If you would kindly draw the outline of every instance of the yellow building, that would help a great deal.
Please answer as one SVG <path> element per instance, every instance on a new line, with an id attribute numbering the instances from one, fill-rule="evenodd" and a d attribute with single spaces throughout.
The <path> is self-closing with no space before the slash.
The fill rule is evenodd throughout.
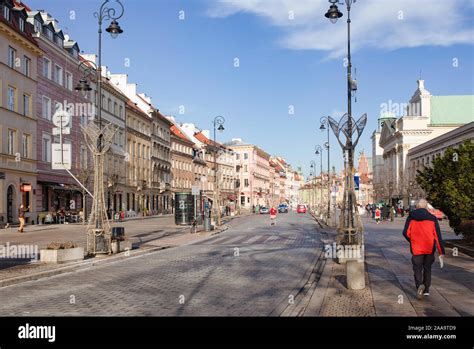
<path id="1" fill-rule="evenodd" d="M 26 223 L 36 221 L 35 203 L 36 177 L 36 122 L 37 58 L 43 54 L 32 37 L 33 28 L 31 24 L 27 22 L 27 13 L 25 9 L 17 5 L 10 0 L 2 0 L 0 4 L 0 73 L 0 224 L 18 222 L 18 209 L 20 204 L 32 208 L 26 215 Z"/>

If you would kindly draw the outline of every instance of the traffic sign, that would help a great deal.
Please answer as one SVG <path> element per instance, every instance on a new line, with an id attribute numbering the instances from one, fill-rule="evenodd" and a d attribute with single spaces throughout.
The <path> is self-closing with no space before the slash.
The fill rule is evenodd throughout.
<path id="1" fill-rule="evenodd" d="M 198 196 L 200 194 L 200 190 L 199 186 L 192 186 L 192 195 Z"/>
<path id="2" fill-rule="evenodd" d="M 54 114 L 52 118 L 52 121 L 55 126 L 59 128 L 63 128 L 68 126 L 71 119 L 71 118 L 70 114 L 66 111 L 62 110 L 62 108 L 59 108 Z"/>
<path id="3" fill-rule="evenodd" d="M 66 169 L 71 170 L 71 144 L 62 144 L 62 148 L 60 143 L 52 143 L 52 170 L 62 170 Z"/>

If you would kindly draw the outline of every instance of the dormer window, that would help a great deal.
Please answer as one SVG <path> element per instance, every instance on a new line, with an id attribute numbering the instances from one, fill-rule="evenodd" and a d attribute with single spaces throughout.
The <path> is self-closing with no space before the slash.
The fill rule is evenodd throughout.
<path id="1" fill-rule="evenodd" d="M 19 18 L 19 27 L 20 31 L 24 32 L 25 30 L 25 20 L 23 18 Z"/>
<path id="2" fill-rule="evenodd" d="M 49 39 L 52 41 L 53 39 L 53 33 L 50 29 L 46 28 L 44 29 L 44 33 L 47 37 Z"/>
<path id="3" fill-rule="evenodd" d="M 39 20 L 35 20 L 34 23 L 35 32 L 38 33 L 42 32 L 41 31 L 41 28 L 42 26 L 40 21 Z"/>
<path id="4" fill-rule="evenodd" d="M 72 55 L 77 58 L 78 56 L 78 50 L 76 49 L 72 49 Z"/>
<path id="5" fill-rule="evenodd" d="M 4 18 L 8 21 L 10 21 L 10 8 L 5 5 L 4 4 L 3 10 L 3 14 Z"/>
<path id="6" fill-rule="evenodd" d="M 61 37 L 59 35 L 55 35 L 55 42 L 58 46 L 62 47 L 64 45 L 62 45 L 63 43 Z"/>

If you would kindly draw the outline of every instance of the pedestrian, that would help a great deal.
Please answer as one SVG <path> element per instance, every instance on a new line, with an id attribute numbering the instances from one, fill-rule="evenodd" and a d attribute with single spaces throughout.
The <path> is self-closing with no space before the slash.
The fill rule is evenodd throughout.
<path id="1" fill-rule="evenodd" d="M 25 214 L 28 210 L 30 208 L 25 209 L 23 204 L 22 203 L 19 207 L 18 213 L 20 225 L 18 231 L 18 232 L 22 233 L 24 232 L 25 220 Z"/>
<path id="2" fill-rule="evenodd" d="M 435 260 L 434 256 L 436 249 L 438 249 L 440 266 L 443 267 L 443 260 L 445 253 L 444 246 L 439 225 L 437 218 L 426 209 L 428 202 L 424 199 L 420 199 L 416 205 L 416 209 L 411 212 L 407 218 L 403 232 L 403 235 L 410 244 L 410 248 L 412 255 L 412 260 L 414 275 L 415 285 L 417 292 L 417 298 L 421 299 L 425 296 L 429 296 L 429 289 L 431 285 L 431 267 Z"/>
<path id="3" fill-rule="evenodd" d="M 376 224 L 379 224 L 380 222 L 381 215 L 381 211 L 379 207 L 378 206 L 375 210 L 375 216 Z"/>
<path id="4" fill-rule="evenodd" d="M 277 212 L 277 211 L 273 205 L 270 210 L 271 226 L 275 225 L 276 218 Z"/>
<path id="5" fill-rule="evenodd" d="M 389 213 L 390 221 L 393 222 L 394 220 L 395 210 L 394 206 L 391 206 L 389 209 Z"/>

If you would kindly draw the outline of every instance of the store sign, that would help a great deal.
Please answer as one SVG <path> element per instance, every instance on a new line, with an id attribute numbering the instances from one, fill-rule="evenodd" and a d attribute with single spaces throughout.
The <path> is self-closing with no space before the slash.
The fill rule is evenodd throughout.
<path id="1" fill-rule="evenodd" d="M 66 169 L 71 170 L 71 144 L 63 144 L 61 148 L 61 143 L 52 143 L 52 170 L 62 170 Z"/>
<path id="2" fill-rule="evenodd" d="M 30 184 L 22 184 L 21 187 L 21 192 L 28 192 L 32 191 L 32 185 Z"/>

